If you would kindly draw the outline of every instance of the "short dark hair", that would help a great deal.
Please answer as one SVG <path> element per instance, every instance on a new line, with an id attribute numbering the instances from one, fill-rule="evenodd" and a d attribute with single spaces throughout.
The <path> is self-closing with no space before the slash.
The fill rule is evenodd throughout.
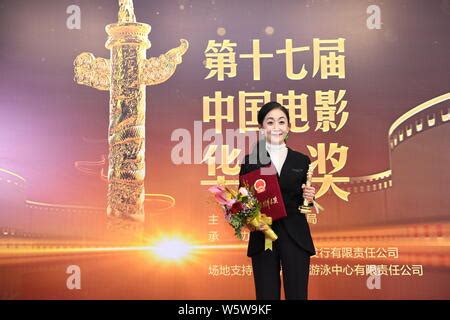
<path id="1" fill-rule="evenodd" d="M 290 121 L 288 109 L 279 103 L 275 101 L 271 101 L 263 105 L 259 111 L 258 112 L 257 118 L 259 125 L 261 125 L 262 126 L 264 119 L 269 112 L 275 109 L 279 109 L 284 112 L 287 118 L 288 123 L 289 125 Z"/>

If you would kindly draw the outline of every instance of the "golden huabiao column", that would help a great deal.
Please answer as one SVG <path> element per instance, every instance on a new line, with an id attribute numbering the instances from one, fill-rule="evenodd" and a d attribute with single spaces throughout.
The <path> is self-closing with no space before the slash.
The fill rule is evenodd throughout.
<path id="1" fill-rule="evenodd" d="M 180 47 L 172 49 L 158 57 L 146 58 L 146 51 L 151 46 L 148 36 L 151 30 L 151 25 L 136 22 L 132 0 L 119 0 L 119 6 L 118 23 L 111 24 L 106 26 L 106 31 L 109 36 L 105 46 L 110 50 L 110 59 L 100 58 L 95 58 L 93 54 L 84 52 L 77 56 L 74 62 L 75 70 L 75 79 L 77 83 L 93 87 L 97 89 L 110 91 L 109 112 L 109 135 L 108 205 L 107 210 L 110 225 L 124 229 L 142 229 L 144 218 L 144 205 L 145 193 L 144 188 L 145 166 L 145 134 L 146 86 L 159 84 L 169 79 L 174 73 L 177 65 L 181 63 L 182 57 L 188 48 L 188 42 L 182 38 Z"/>

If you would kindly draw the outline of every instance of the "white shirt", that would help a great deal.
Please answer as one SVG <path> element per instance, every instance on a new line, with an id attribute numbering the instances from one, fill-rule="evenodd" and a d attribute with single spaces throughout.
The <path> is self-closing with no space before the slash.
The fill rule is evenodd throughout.
<path id="1" fill-rule="evenodd" d="M 266 149 L 268 152 L 270 156 L 271 161 L 274 165 L 279 175 L 281 174 L 281 170 L 284 163 L 286 159 L 288 151 L 288 149 L 285 143 L 281 144 L 270 144 L 270 143 L 266 141 Z"/>

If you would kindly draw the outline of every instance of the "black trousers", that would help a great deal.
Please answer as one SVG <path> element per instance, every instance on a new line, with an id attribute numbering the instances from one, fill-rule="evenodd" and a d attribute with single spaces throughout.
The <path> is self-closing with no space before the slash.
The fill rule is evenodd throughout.
<path id="1" fill-rule="evenodd" d="M 285 296 L 286 300 L 306 300 L 308 293 L 308 285 L 310 261 L 310 254 L 296 243 L 288 233 L 283 224 L 279 221 L 275 221 L 272 227 L 275 232 L 278 236 L 277 240 L 273 242 L 273 246 L 272 250 L 266 250 L 252 256 L 252 263 L 256 295 L 256 300 L 280 300 L 281 279 L 280 274 L 280 267 L 282 271 Z"/>

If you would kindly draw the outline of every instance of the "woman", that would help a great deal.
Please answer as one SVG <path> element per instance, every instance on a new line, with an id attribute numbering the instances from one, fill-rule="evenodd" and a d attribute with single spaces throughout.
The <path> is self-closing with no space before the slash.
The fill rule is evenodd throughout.
<path id="1" fill-rule="evenodd" d="M 264 250 L 264 241 L 263 226 L 256 230 L 248 226 L 251 231 L 248 246 L 247 256 L 251 257 L 252 262 L 256 295 L 256 299 L 280 299 L 281 280 L 280 275 L 280 268 L 282 268 L 284 290 L 286 299 L 307 299 L 310 256 L 315 255 L 315 250 L 306 218 L 298 209 L 304 198 L 310 201 L 314 199 L 315 187 L 305 187 L 306 175 L 310 161 L 309 157 L 286 146 L 285 141 L 290 130 L 289 113 L 285 107 L 276 102 L 269 102 L 262 107 L 258 113 L 258 122 L 261 134 L 264 138 L 257 143 L 251 154 L 245 156 L 240 169 L 240 176 L 255 170 L 273 164 L 276 169 L 279 183 L 287 213 L 287 217 L 274 221 L 271 227 L 279 237 L 273 244 L 272 250 Z"/>

